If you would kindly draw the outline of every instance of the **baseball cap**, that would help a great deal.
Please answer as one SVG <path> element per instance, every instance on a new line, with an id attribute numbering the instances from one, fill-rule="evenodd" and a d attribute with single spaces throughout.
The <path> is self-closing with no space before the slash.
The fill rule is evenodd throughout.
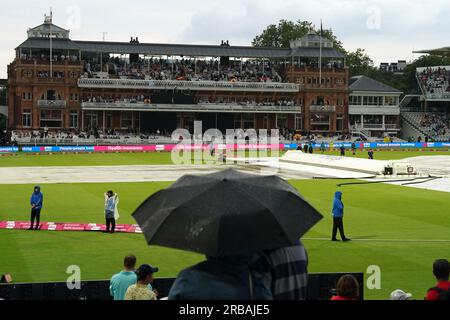
<path id="1" fill-rule="evenodd" d="M 394 291 L 393 291 L 390 296 L 390 300 L 407 300 L 411 298 L 412 296 L 412 294 L 410 293 L 406 293 L 403 291 L 399 289 Z"/>
<path id="2" fill-rule="evenodd" d="M 155 268 L 147 264 L 144 264 L 140 266 L 136 271 L 137 274 L 142 276 L 145 277 L 154 273 L 158 272 L 159 270 L 159 268 Z"/>

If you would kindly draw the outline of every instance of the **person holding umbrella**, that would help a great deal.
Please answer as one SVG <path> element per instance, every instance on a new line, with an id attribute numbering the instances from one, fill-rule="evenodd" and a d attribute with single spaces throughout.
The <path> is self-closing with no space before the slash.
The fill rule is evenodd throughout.
<path id="1" fill-rule="evenodd" d="M 343 219 L 344 211 L 344 205 L 342 201 L 342 192 L 338 191 L 337 191 L 334 198 L 333 203 L 332 213 L 333 217 L 333 224 L 332 241 L 340 241 L 336 239 L 337 233 L 338 229 L 339 230 L 341 237 L 342 241 L 346 242 L 351 240 L 347 238 L 346 237 L 344 233 Z"/>
<path id="2" fill-rule="evenodd" d="M 307 286 L 308 272 L 307 274 L 308 258 L 307 253 L 305 248 L 299 240 L 295 245 L 281 248 L 264 252 L 265 256 L 269 263 L 270 267 L 271 289 L 274 300 L 305 300 L 307 297 Z"/>
<path id="3" fill-rule="evenodd" d="M 172 286 L 168 296 L 168 300 L 272 300 L 273 298 L 270 286 L 269 269 L 268 265 L 260 254 L 252 254 L 232 255 L 221 257 L 206 257 L 206 261 L 200 263 L 184 270 L 180 273 Z"/>
<path id="4" fill-rule="evenodd" d="M 43 204 L 43 194 L 42 194 L 40 186 L 35 186 L 34 191 L 31 196 L 30 202 L 31 206 L 31 216 L 30 223 L 31 221 L 30 228 L 27 230 L 33 230 L 34 222 L 36 219 L 36 226 L 35 230 L 39 230 L 40 228 L 40 215 Z"/>
<path id="5" fill-rule="evenodd" d="M 231 169 L 216 173 L 201 176 L 187 175 L 182 177 L 168 189 L 160 191 L 152 195 L 137 208 L 133 215 L 149 244 L 169 247 L 205 254 L 206 261 L 182 271 L 175 282 L 169 294 L 169 299 L 197 299 L 201 300 L 222 299 L 272 299 L 273 295 L 270 289 L 270 265 L 264 257 L 263 252 L 296 245 L 301 237 L 323 217 L 301 196 L 295 188 L 277 176 L 262 176 L 243 173 Z"/>

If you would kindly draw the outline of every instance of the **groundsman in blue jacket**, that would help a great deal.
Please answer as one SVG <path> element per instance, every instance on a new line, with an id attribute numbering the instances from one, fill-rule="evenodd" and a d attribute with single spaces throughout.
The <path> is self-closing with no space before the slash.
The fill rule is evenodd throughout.
<path id="1" fill-rule="evenodd" d="M 35 186 L 33 194 L 32 193 L 30 201 L 31 209 L 31 224 L 29 229 L 27 230 L 33 230 L 34 222 L 36 219 L 36 226 L 35 230 L 39 230 L 40 226 L 39 227 L 40 221 L 40 213 L 43 206 L 43 195 L 39 186 Z"/>
<path id="2" fill-rule="evenodd" d="M 342 201 L 342 192 L 338 191 L 337 191 L 334 198 L 332 210 L 333 222 L 332 241 L 340 241 L 336 239 L 337 233 L 338 229 L 339 230 L 341 237 L 342 241 L 347 241 L 351 240 L 347 238 L 346 237 L 344 233 L 343 221 L 344 211 L 344 205 Z"/>

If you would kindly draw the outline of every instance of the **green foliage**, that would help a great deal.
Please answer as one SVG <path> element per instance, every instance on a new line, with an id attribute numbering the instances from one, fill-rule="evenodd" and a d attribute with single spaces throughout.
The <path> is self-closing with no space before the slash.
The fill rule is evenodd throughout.
<path id="1" fill-rule="evenodd" d="M 374 69 L 373 65 L 373 61 L 367 54 L 364 49 L 359 48 L 354 52 L 348 52 L 346 56 L 346 62 L 349 68 L 350 77 L 358 75 L 367 75 L 370 71 Z"/>
<path id="2" fill-rule="evenodd" d="M 299 20 L 296 22 L 285 20 L 284 19 L 279 21 L 278 25 L 272 24 L 267 27 L 262 33 L 254 38 L 252 45 L 256 47 L 269 47 L 290 48 L 290 41 L 304 37 L 308 33 L 311 28 L 314 28 L 312 23 L 308 21 L 303 21 Z M 332 29 L 323 29 L 323 37 L 333 41 L 335 48 L 343 52 L 345 51 L 342 44 L 333 33 Z M 320 27 L 314 30 L 320 35 Z"/>
<path id="3" fill-rule="evenodd" d="M 375 67 L 373 61 L 369 56 L 364 49 L 360 48 L 353 52 L 345 50 L 342 42 L 338 40 L 331 29 L 323 29 L 323 36 L 333 42 L 335 48 L 346 55 L 346 63 L 349 68 L 349 73 L 350 77 L 360 75 L 364 75 L 374 79 L 399 90 L 406 94 L 413 94 L 420 93 L 415 75 L 416 68 L 421 67 L 450 65 L 450 58 L 446 57 L 430 56 L 423 56 L 415 61 L 404 70 L 403 74 L 395 74 L 383 71 Z M 258 35 L 253 39 L 252 45 L 258 47 L 273 47 L 288 48 L 291 41 L 305 36 L 313 26 L 312 22 L 299 20 L 296 22 L 285 20 L 281 20 L 276 24 L 271 24 Z M 320 33 L 320 27 L 315 29 L 318 34 Z"/>

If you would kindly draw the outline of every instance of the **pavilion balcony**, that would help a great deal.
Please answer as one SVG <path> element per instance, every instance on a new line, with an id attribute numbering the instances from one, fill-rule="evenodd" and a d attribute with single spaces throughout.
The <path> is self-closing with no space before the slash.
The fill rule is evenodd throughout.
<path id="1" fill-rule="evenodd" d="M 120 79 L 104 79 L 82 78 L 78 80 L 78 86 L 81 88 L 129 89 L 154 90 L 182 90 L 205 91 L 230 91 L 253 92 L 277 92 L 294 93 L 299 92 L 300 87 L 298 84 L 288 83 L 266 82 L 233 82 L 211 81 L 188 81 L 166 80 L 142 80 Z"/>
<path id="2" fill-rule="evenodd" d="M 311 105 L 309 109 L 310 109 L 310 112 L 315 113 L 335 113 L 336 111 L 336 106 L 324 105 Z"/>
<path id="3" fill-rule="evenodd" d="M 137 102 L 139 103 L 123 102 L 83 102 L 81 106 L 83 110 L 114 111 L 120 111 L 165 112 L 189 112 L 212 113 L 272 113 L 295 114 L 301 114 L 301 106 L 269 106 L 247 105 L 232 103 L 219 103 L 185 104 L 156 104 Z"/>
<path id="4" fill-rule="evenodd" d="M 64 100 L 38 100 L 37 102 L 37 106 L 40 108 L 65 108 L 67 104 L 68 103 Z"/>

